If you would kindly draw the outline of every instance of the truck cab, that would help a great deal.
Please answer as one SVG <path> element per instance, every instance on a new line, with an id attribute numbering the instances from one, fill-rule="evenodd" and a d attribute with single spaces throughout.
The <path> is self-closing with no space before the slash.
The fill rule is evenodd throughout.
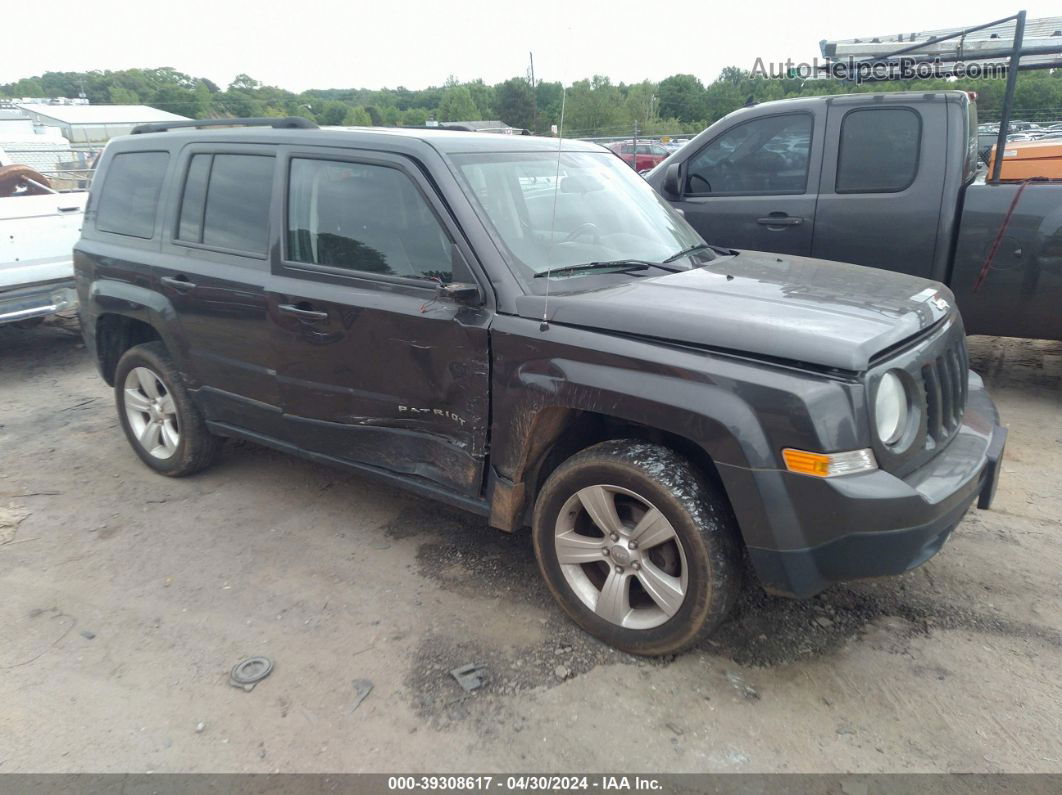
<path id="1" fill-rule="evenodd" d="M 1062 316 L 1055 309 L 1062 300 L 1062 273 L 1055 253 L 1062 242 L 1062 184 L 1051 182 L 987 184 L 979 170 L 976 107 L 964 91 L 838 95 L 778 100 L 740 109 L 720 119 L 647 175 L 647 179 L 709 242 L 738 249 L 753 249 L 848 262 L 937 280 L 951 287 L 965 316 L 967 332 L 1062 339 Z"/>

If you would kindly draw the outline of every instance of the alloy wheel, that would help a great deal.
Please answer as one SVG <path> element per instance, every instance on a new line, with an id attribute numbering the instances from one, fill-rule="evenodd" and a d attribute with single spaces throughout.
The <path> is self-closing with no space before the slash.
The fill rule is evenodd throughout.
<path id="1" fill-rule="evenodd" d="M 139 366 L 131 369 L 126 376 L 123 386 L 123 401 L 128 423 L 137 442 L 145 451 L 156 458 L 167 459 L 175 454 L 180 440 L 180 431 L 175 402 L 172 396 L 159 376 L 148 367 Z"/>
<path id="2" fill-rule="evenodd" d="M 686 597 L 688 572 L 685 552 L 674 528 L 662 512 L 643 496 L 622 487 L 601 484 L 580 489 L 567 500 L 557 518 L 554 535 L 555 553 L 565 580 L 585 606 L 606 621 L 628 629 L 649 629 L 663 624 L 678 612 Z"/>

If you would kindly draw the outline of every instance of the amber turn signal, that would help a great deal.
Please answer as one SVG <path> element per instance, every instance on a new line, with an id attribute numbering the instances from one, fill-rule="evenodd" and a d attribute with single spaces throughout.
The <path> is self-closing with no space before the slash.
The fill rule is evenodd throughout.
<path id="1" fill-rule="evenodd" d="M 829 477 L 875 470 L 877 465 L 873 452 L 867 449 L 837 453 L 825 454 L 787 448 L 782 450 L 782 455 L 787 471 L 818 477 Z"/>

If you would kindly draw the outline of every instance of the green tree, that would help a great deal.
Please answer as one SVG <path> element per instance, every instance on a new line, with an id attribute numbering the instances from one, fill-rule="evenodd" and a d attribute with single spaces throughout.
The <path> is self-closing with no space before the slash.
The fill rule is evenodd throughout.
<path id="1" fill-rule="evenodd" d="M 676 74 L 661 81 L 657 89 L 659 115 L 663 117 L 672 117 L 684 122 L 702 121 L 707 116 L 707 93 L 700 79 L 691 74 Z"/>
<path id="2" fill-rule="evenodd" d="M 500 120 L 514 127 L 529 129 L 534 129 L 536 125 L 535 112 L 535 95 L 528 81 L 519 77 L 514 77 L 504 82 L 497 84 L 494 88 L 494 111 Z"/>
<path id="3" fill-rule="evenodd" d="M 438 112 L 440 121 L 473 121 L 479 119 L 479 114 L 468 87 L 461 85 L 453 85 L 447 89 L 440 104 Z"/>
<path id="4" fill-rule="evenodd" d="M 322 125 L 335 126 L 345 124 L 346 117 L 350 108 L 342 102 L 336 101 L 325 101 L 318 110 L 315 107 L 315 113 L 318 123 Z"/>
<path id="5" fill-rule="evenodd" d="M 588 137 L 624 134 L 630 126 L 629 120 L 624 111 L 623 98 L 618 88 L 612 84 L 606 76 L 596 75 L 590 80 L 576 81 L 567 92 L 563 135 L 567 137 Z"/>
<path id="6" fill-rule="evenodd" d="M 364 108 L 360 107 L 355 107 L 348 110 L 342 122 L 343 126 L 371 126 L 373 121 Z"/>

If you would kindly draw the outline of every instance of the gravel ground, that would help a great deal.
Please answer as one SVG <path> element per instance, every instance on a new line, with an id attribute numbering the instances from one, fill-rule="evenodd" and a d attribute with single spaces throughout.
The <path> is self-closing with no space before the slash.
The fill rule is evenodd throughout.
<path id="1" fill-rule="evenodd" d="M 1062 772 L 1062 343 L 973 337 L 972 364 L 987 380 L 1010 432 L 1000 491 L 992 512 L 972 511 L 940 555 L 906 577 L 842 585 L 803 603 L 747 592 L 734 619 L 702 647 L 674 659 L 648 661 L 624 655 L 589 639 L 563 618 L 539 580 L 528 537 L 491 531 L 482 520 L 361 479 L 250 445 L 230 444 L 219 466 L 196 477 L 175 481 L 151 474 L 126 446 L 107 390 L 73 330 L 61 324 L 0 332 L 0 772 L 545 771 Z M 250 692 L 229 686 L 230 666 L 250 655 L 267 655 L 276 663 L 272 674 Z M 486 666 L 487 682 L 466 694 L 448 672 L 467 662 Z M 374 689 L 358 704 L 353 681 L 370 679 Z"/>

